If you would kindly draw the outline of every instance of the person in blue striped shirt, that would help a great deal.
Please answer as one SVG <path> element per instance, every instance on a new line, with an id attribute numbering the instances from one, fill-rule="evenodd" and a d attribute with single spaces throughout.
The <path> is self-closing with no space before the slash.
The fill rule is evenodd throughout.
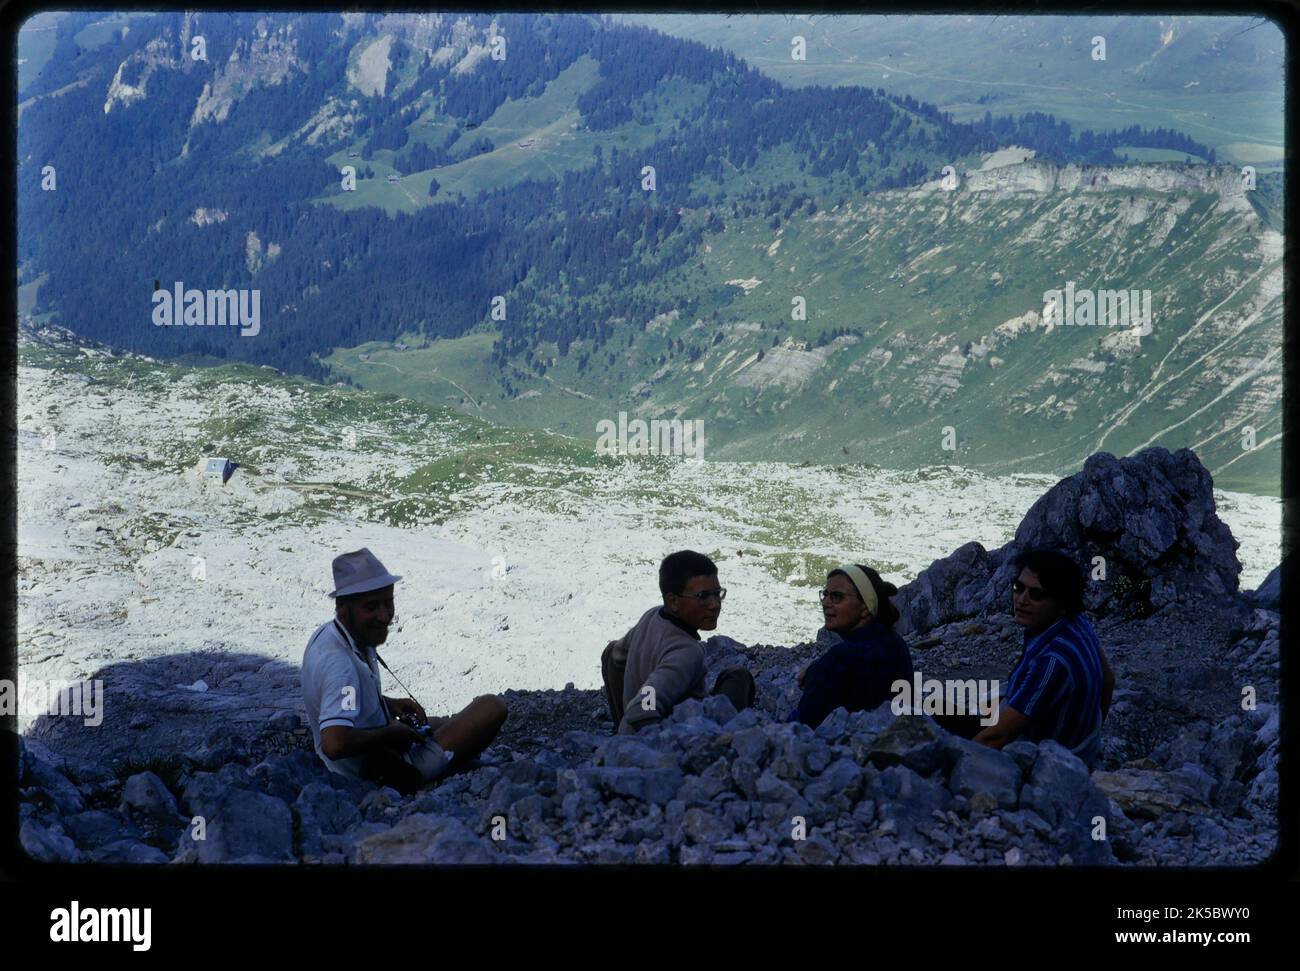
<path id="1" fill-rule="evenodd" d="M 1013 615 L 1024 628 L 1025 648 L 1010 675 L 998 711 L 997 721 L 978 732 L 973 741 L 998 749 L 1017 739 L 1039 742 L 1050 737 L 1076 753 L 1091 770 L 1100 752 L 1101 726 L 1108 712 L 1114 688 L 1114 676 L 1093 626 L 1083 612 L 1084 574 L 1070 557 L 1055 550 L 1033 550 L 1021 553 L 1014 563 L 1020 574 L 1013 585 Z"/>

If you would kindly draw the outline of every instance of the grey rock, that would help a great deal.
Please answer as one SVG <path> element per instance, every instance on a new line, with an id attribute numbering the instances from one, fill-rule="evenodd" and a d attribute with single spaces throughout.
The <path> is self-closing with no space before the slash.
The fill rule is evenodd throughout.
<path id="1" fill-rule="evenodd" d="M 899 765 L 903 765 L 922 775 L 928 775 L 940 768 L 945 762 L 945 747 L 950 736 L 929 717 L 914 715 L 903 715 L 895 718 L 891 724 L 875 736 L 867 746 L 866 753 L 872 764 L 881 769 Z"/>
<path id="2" fill-rule="evenodd" d="M 892 832 L 904 837 L 910 837 L 915 833 L 917 825 L 932 819 L 932 812 L 946 810 L 952 802 L 952 796 L 946 789 L 936 783 L 922 777 L 905 765 L 897 765 L 886 769 L 869 785 L 867 793 L 876 806 L 876 812 L 886 832 Z"/>
<path id="3" fill-rule="evenodd" d="M 47 793 L 61 814 L 66 815 L 82 812 L 86 807 L 84 797 L 74 784 L 47 762 L 32 752 L 29 756 L 26 778 L 28 787 L 36 787 Z"/>
<path id="4" fill-rule="evenodd" d="M 550 813 L 551 803 L 541 794 L 533 793 L 515 802 L 511 809 L 511 816 L 525 823 L 540 821 Z"/>
<path id="5" fill-rule="evenodd" d="M 1278 740 L 1280 731 L 1279 711 L 1278 706 L 1268 703 L 1259 705 L 1255 713 L 1258 723 L 1254 737 L 1256 744 L 1262 748 L 1266 748 Z"/>
<path id="6" fill-rule="evenodd" d="M 534 790 L 530 786 L 517 784 L 503 778 L 494 787 L 489 795 L 484 812 L 489 815 L 506 815 L 517 801 L 531 794 Z"/>
<path id="7" fill-rule="evenodd" d="M 270 719 L 267 727 L 273 732 L 291 732 L 302 726 L 302 717 L 296 712 L 281 712 Z"/>
<path id="8" fill-rule="evenodd" d="M 286 862 L 293 860 L 293 818 L 289 807 L 284 801 L 264 793 L 248 790 L 235 789 L 223 792 L 213 802 L 201 828 L 193 825 L 186 827 L 176 854 L 180 860 L 194 859 L 201 863 Z M 196 833 L 201 833 L 203 838 L 195 839 Z"/>
<path id="9" fill-rule="evenodd" d="M 705 713 L 703 702 L 695 699 L 687 699 L 676 706 L 671 713 L 670 721 L 680 724 L 693 719 L 704 717 Z"/>
<path id="10" fill-rule="evenodd" d="M 125 838 L 103 844 L 89 853 L 89 858 L 93 863 L 104 864 L 153 865 L 169 863 L 169 858 L 163 851 L 154 846 L 144 843 L 137 839 Z"/>
<path id="11" fill-rule="evenodd" d="M 159 777 L 152 772 L 142 772 L 130 776 L 123 786 L 121 810 L 134 820 L 154 824 L 172 824 L 176 822 L 179 812 L 176 800 Z"/>
<path id="12" fill-rule="evenodd" d="M 743 865 L 751 862 L 754 858 L 753 852 L 746 851 L 715 852 L 712 859 L 712 865 L 719 867 L 730 867 Z"/>
<path id="13" fill-rule="evenodd" d="M 724 731 L 734 734 L 762 723 L 763 717 L 756 708 L 747 708 L 736 715 L 724 725 Z"/>
<path id="14" fill-rule="evenodd" d="M 461 781 L 470 794 L 477 797 L 484 796 L 494 787 L 501 777 L 501 768 L 491 766 L 457 780 L 450 780 L 441 787 L 446 790 L 452 781 Z"/>
<path id="15" fill-rule="evenodd" d="M 730 823 L 700 808 L 693 808 L 686 811 L 681 824 L 682 830 L 692 843 L 708 845 L 719 843 L 731 837 L 734 833 L 734 828 Z"/>
<path id="16" fill-rule="evenodd" d="M 703 716 L 719 725 L 724 725 L 737 715 L 735 707 L 729 698 L 724 695 L 714 695 L 706 698 L 703 704 Z"/>
<path id="17" fill-rule="evenodd" d="M 34 860 L 44 863 L 76 863 L 83 862 L 84 856 L 69 837 L 57 828 L 48 828 L 30 817 L 22 823 L 19 830 L 19 843 L 23 852 Z"/>
<path id="18" fill-rule="evenodd" d="M 1261 771 L 1250 784 L 1247 796 L 1248 803 L 1257 808 L 1260 815 L 1269 816 L 1276 812 L 1278 803 L 1280 778 L 1277 768 L 1270 767 Z"/>
<path id="19" fill-rule="evenodd" d="M 388 809 L 395 807 L 402 797 L 397 790 L 387 786 L 382 786 L 365 794 L 358 804 L 359 810 L 368 821 L 374 821 L 382 817 Z"/>
<path id="20" fill-rule="evenodd" d="M 61 823 L 65 831 L 81 848 L 86 849 L 129 837 L 139 836 L 139 830 L 120 812 L 108 812 L 100 810 L 88 810 L 81 813 L 63 817 Z"/>
<path id="21" fill-rule="evenodd" d="M 876 815 L 876 805 L 874 801 L 870 799 L 864 799 L 855 806 L 852 813 L 852 817 L 854 821 L 863 826 L 869 826 L 875 821 Z"/>
<path id="22" fill-rule="evenodd" d="M 1006 609 L 1017 551 L 1044 546 L 1064 550 L 1082 564 L 1102 555 L 1107 565 L 1108 582 L 1088 584 L 1086 607 L 1099 617 L 1140 607 L 1157 609 L 1168 604 L 1217 601 L 1236 594 L 1240 567 L 1236 556 L 1237 542 L 1216 513 L 1211 476 L 1190 448 L 1173 452 L 1155 446 L 1121 460 L 1104 451 L 1089 456 L 1080 472 L 1059 482 L 1030 508 L 1011 543 L 991 552 L 972 542 L 928 567 L 896 594 L 895 603 L 901 615 L 895 629 L 902 634 L 923 633 L 945 623 Z M 1118 582 L 1124 577 L 1149 580 L 1149 588 Z"/>
<path id="23" fill-rule="evenodd" d="M 753 816 L 753 804 L 747 801 L 738 800 L 724 804 L 723 818 L 729 822 L 733 829 L 744 828 Z"/>
<path id="24" fill-rule="evenodd" d="M 208 737 L 204 745 L 190 754 L 189 758 L 197 768 L 207 771 L 217 771 L 224 765 L 231 763 L 247 763 L 251 749 L 248 740 L 239 735 L 230 734 L 224 730 L 219 730 Z"/>
<path id="25" fill-rule="evenodd" d="M 1024 740 L 1017 740 L 1004 746 L 1000 751 L 1014 760 L 1019 768 L 1023 777 L 1029 775 L 1037 758 L 1037 744 Z"/>
<path id="26" fill-rule="evenodd" d="M 1289 572 L 1291 567 L 1292 555 L 1288 555 L 1281 563 L 1270 572 L 1262 583 L 1253 591 L 1245 595 L 1247 601 L 1257 606 L 1277 610 L 1281 605 L 1283 572 Z"/>
<path id="27" fill-rule="evenodd" d="M 353 850 L 353 861 L 360 864 L 383 865 L 412 864 L 438 864 L 447 865 L 498 863 L 501 858 L 488 841 L 476 835 L 458 819 L 417 814 L 406 817 L 390 830 L 367 837 L 357 842 Z"/>
<path id="28" fill-rule="evenodd" d="M 527 759 L 520 759 L 503 765 L 500 770 L 502 778 L 518 784 L 533 786 L 543 784 L 554 778 L 554 770 L 535 761 Z"/>
<path id="29" fill-rule="evenodd" d="M 1167 813 L 1178 811 L 1204 812 L 1208 810 L 1209 793 L 1215 783 L 1197 767 L 1192 766 L 1173 772 L 1128 768 L 1104 772 L 1094 772 L 1092 782 L 1130 818 L 1156 819 Z M 1053 817 L 1039 809 L 1043 816 L 1053 822 Z"/>
<path id="30" fill-rule="evenodd" d="M 1032 809 L 1054 826 L 1060 822 L 1075 817 L 1092 787 L 1087 768 L 1079 758 L 1055 741 L 1046 740 L 1038 745 L 1038 755 L 1028 783 L 1034 787 L 1033 799 L 1023 795 L 1025 807 Z"/>
<path id="31" fill-rule="evenodd" d="M 1230 817 L 1236 814 L 1246 799 L 1248 791 L 1244 783 L 1234 779 L 1222 784 L 1214 796 L 1213 805 L 1223 816 Z"/>
<path id="32" fill-rule="evenodd" d="M 949 787 L 953 793 L 972 799 L 978 794 L 986 794 L 992 797 L 996 806 L 1006 809 L 1014 809 L 1017 805 L 1021 780 L 1021 771 L 1014 758 L 999 751 L 974 743 L 970 743 L 968 747 L 959 758 L 950 778 Z"/>
<path id="33" fill-rule="evenodd" d="M 803 840 L 796 841 L 795 846 L 799 857 L 802 862 L 812 865 L 827 865 L 835 863 L 840 854 L 838 848 L 822 836 L 814 834 Z"/>
<path id="34" fill-rule="evenodd" d="M 1218 788 L 1218 782 L 1197 763 L 1186 763 L 1173 773 L 1177 779 L 1185 784 L 1192 798 L 1199 803 L 1209 803 Z"/>
<path id="35" fill-rule="evenodd" d="M 725 759 L 719 758 L 701 774 L 687 777 L 676 796 L 687 804 L 708 803 L 724 792 L 729 791 L 732 785 L 731 768 Z"/>
<path id="36" fill-rule="evenodd" d="M 304 786 L 314 782 L 324 782 L 327 771 L 314 753 L 298 749 L 288 754 L 271 756 L 251 769 L 249 773 L 256 788 L 286 801 L 293 801 Z"/>
<path id="37" fill-rule="evenodd" d="M 731 745 L 739 757 L 757 766 L 762 766 L 771 747 L 767 734 L 761 726 L 753 726 L 734 733 L 732 739 Z"/>
<path id="38" fill-rule="evenodd" d="M 731 777 L 735 786 L 743 795 L 747 799 L 753 800 L 757 798 L 758 781 L 762 770 L 752 762 L 742 758 L 738 758 L 731 764 Z"/>
<path id="39" fill-rule="evenodd" d="M 34 758 L 24 738 L 20 734 L 17 738 L 17 779 L 20 787 L 26 787 L 31 784 L 28 780 Z"/>
<path id="40" fill-rule="evenodd" d="M 292 807 L 298 826 L 301 852 L 323 852 L 322 836 L 341 834 L 362 822 L 362 816 L 355 802 L 331 786 L 317 782 L 303 786 Z"/>
<path id="41" fill-rule="evenodd" d="M 671 850 L 664 842 L 644 842 L 636 847 L 634 862 L 640 864 L 663 865 L 671 864 L 672 859 Z"/>
<path id="42" fill-rule="evenodd" d="M 1049 837 L 1052 831 L 1052 826 L 1036 813 L 1031 810 L 1023 809 L 1012 813 L 1005 813 L 999 814 L 1003 825 L 1011 832 L 1017 834 L 1031 833 L 1043 838 Z"/>
<path id="43" fill-rule="evenodd" d="M 669 768 L 644 770 L 624 767 L 593 768 L 578 769 L 578 777 L 588 782 L 607 795 L 622 796 L 640 801 L 663 805 L 673 799 L 685 779 L 679 769 Z"/>
<path id="44" fill-rule="evenodd" d="M 616 767 L 626 767 L 644 769 L 675 767 L 676 763 L 668 753 L 649 746 L 635 736 L 621 735 L 610 738 L 602 747 L 599 756 L 604 765 Z"/>
<path id="45" fill-rule="evenodd" d="M 860 711 L 851 713 L 848 718 L 847 729 L 848 734 L 860 739 L 866 739 L 879 733 L 894 723 L 899 716 L 894 715 L 889 702 L 884 702 L 876 708 L 870 711 Z"/>
<path id="46" fill-rule="evenodd" d="M 568 731 L 562 736 L 561 747 L 564 752 L 576 756 L 587 756 L 603 742 L 605 737 L 589 731 Z"/>
<path id="47" fill-rule="evenodd" d="M 811 802 L 827 801 L 837 797 L 843 797 L 850 804 L 857 800 L 862 793 L 866 777 L 862 767 L 850 758 L 839 758 L 829 766 L 812 782 L 805 786 L 802 794 Z"/>
<path id="48" fill-rule="evenodd" d="M 982 817 L 971 831 L 971 835 L 987 843 L 998 845 L 1004 844 L 1009 840 L 1009 836 L 995 817 Z"/>
<path id="49" fill-rule="evenodd" d="M 185 783 L 179 802 L 179 807 L 184 816 L 191 818 L 195 816 L 209 816 L 213 814 L 218 801 L 222 794 L 236 788 L 247 788 L 225 784 L 218 773 L 198 772 Z"/>
<path id="50" fill-rule="evenodd" d="M 768 803 L 778 803 L 784 805 L 789 805 L 797 799 L 799 793 L 793 787 L 779 778 L 770 770 L 764 770 L 758 779 L 755 788 L 755 795 L 758 800 Z"/>
<path id="51" fill-rule="evenodd" d="M 363 822 L 338 835 L 323 834 L 320 838 L 325 857 L 336 852 L 348 860 L 353 858 L 356 845 L 367 838 L 376 834 L 389 832 L 392 828 L 389 824 L 377 822 Z"/>
<path id="52" fill-rule="evenodd" d="M 713 853 L 708 847 L 696 845 L 686 845 L 681 847 L 678 854 L 678 860 L 681 865 L 688 866 L 710 865 L 713 861 Z"/>
<path id="53" fill-rule="evenodd" d="M 815 730 L 815 734 L 820 738 L 829 741 L 833 741 L 841 738 L 849 732 L 849 712 L 843 708 L 837 708 L 829 714 Z"/>

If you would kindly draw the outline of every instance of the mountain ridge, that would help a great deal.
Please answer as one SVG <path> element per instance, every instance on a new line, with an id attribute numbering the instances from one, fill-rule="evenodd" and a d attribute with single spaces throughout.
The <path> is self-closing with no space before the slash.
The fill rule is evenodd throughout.
<path id="1" fill-rule="evenodd" d="M 1272 175 L 1253 194 L 1237 191 L 1230 168 L 1168 164 L 1100 168 L 1086 159 L 1113 154 L 1114 139 L 1072 130 L 1042 113 L 956 125 L 929 105 L 865 88 L 785 91 L 732 55 L 637 28 L 601 29 L 593 18 L 183 14 L 132 19 L 85 50 L 73 41 L 94 23 L 72 19 L 20 115 L 20 287 L 32 314 L 128 349 L 207 362 L 237 358 L 449 404 L 509 424 L 542 425 L 582 437 L 623 409 L 663 418 L 706 419 L 719 457 L 757 457 L 775 442 L 787 458 L 829 461 L 838 456 L 900 467 L 954 459 L 993 470 L 1070 468 L 1104 435 L 1116 449 L 1198 443 L 1212 467 L 1241 489 L 1278 489 L 1280 364 L 1271 344 L 1280 331 L 1280 245 Z M 1105 272 L 1118 275 L 1098 282 L 1164 294 L 1163 321 L 1144 345 L 1116 332 L 1096 347 L 1076 333 L 1025 342 L 1045 292 Z M 264 290 L 265 340 L 227 340 L 214 332 L 148 326 L 148 294 L 174 284 Z M 484 124 L 546 94 L 584 56 L 600 68 L 548 110 L 554 130 L 537 142 Z M 339 167 L 356 168 L 359 199 L 400 208 L 340 210 Z M 1006 400 L 1022 412 L 1022 458 L 1007 451 Z M 97 162 L 112 153 L 151 178 L 123 179 Z M 57 161 L 58 191 L 37 188 L 38 158 Z M 1034 158 L 984 170 L 986 161 L 1016 144 Z M 842 419 L 868 409 L 884 426 L 862 435 Z M 1078 181 L 1101 178 L 1130 194 L 1127 205 Z M 1036 220 L 1024 218 L 1036 187 L 1053 193 Z M 1249 427 L 1263 446 L 1233 451 L 1229 441 Z M 516 55 L 497 66 L 489 49 L 500 35 Z M 210 62 L 185 57 L 184 46 L 202 36 Z M 1190 232 L 1214 233 L 1213 249 L 1188 241 Z M 1211 308 L 1222 320 L 1200 321 L 1192 303 Z M 964 444 L 939 448 L 949 427 Z M 948 194 L 944 165 L 960 183 Z"/>

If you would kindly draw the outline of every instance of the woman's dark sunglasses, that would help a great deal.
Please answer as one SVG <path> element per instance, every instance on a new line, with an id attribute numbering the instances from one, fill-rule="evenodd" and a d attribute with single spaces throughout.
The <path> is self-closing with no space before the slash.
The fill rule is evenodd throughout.
<path id="1" fill-rule="evenodd" d="M 1045 590 L 1040 587 L 1029 587 L 1017 579 L 1013 584 L 1013 588 L 1014 594 L 1018 595 L 1027 591 L 1031 600 L 1035 602 L 1040 602 L 1048 596 Z"/>

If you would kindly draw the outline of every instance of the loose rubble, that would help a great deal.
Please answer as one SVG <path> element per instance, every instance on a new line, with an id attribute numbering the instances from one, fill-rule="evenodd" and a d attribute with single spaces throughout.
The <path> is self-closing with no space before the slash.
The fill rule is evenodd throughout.
<path id="1" fill-rule="evenodd" d="M 501 735 L 476 763 L 411 796 L 326 772 L 297 713 L 257 708 L 249 718 L 214 706 L 208 694 L 176 689 L 177 672 L 164 665 L 156 677 L 165 694 L 122 699 L 147 729 L 111 741 L 52 719 L 19 740 L 20 843 L 37 861 L 124 864 L 179 863 L 737 865 L 1253 866 L 1274 854 L 1278 835 L 1280 568 L 1254 593 L 1237 591 L 1236 542 L 1214 513 L 1208 476 L 1191 453 L 1151 449 L 1129 460 L 1097 455 L 1032 508 L 1013 545 L 991 553 L 965 546 L 899 591 L 918 671 L 935 678 L 1006 678 L 1021 648 L 1021 632 L 997 603 L 1015 549 L 1045 541 L 1107 557 L 1123 576 L 1140 567 L 1150 585 L 1090 587 L 1089 602 L 1118 681 L 1099 763 L 1093 771 L 1056 742 L 1015 742 L 998 752 L 949 735 L 926 715 L 835 711 L 816 730 L 784 721 L 797 700 L 796 672 L 826 648 L 835 635 L 796 646 L 742 645 L 722 636 L 705 642 L 711 670 L 742 664 L 756 676 L 757 706 L 738 714 L 724 697 L 683 703 L 664 723 L 616 737 L 598 690 L 504 691 L 510 717 Z M 227 674 L 253 685 L 269 676 L 264 659 L 230 657 Z"/>
<path id="2" fill-rule="evenodd" d="M 1014 743 L 1000 752 L 948 735 L 924 715 L 894 715 L 887 704 L 872 712 L 835 712 L 816 731 L 773 716 L 789 699 L 782 686 L 790 651 L 759 646 L 743 652 L 760 677 L 759 708 L 737 713 L 723 697 L 680 705 L 669 720 L 632 736 L 614 736 L 598 691 L 508 692 L 508 729 L 471 770 L 457 773 L 412 796 L 326 772 L 301 726 L 229 745 L 220 732 L 167 768 L 168 781 L 148 769 L 119 778 L 105 769 L 61 758 L 30 739 L 20 743 L 21 845 L 34 859 L 51 862 L 175 863 L 474 863 L 753 865 L 806 864 L 1047 866 L 1062 865 L 1251 865 L 1268 858 L 1276 842 L 1278 714 L 1272 703 L 1212 723 L 1197 721 L 1141 759 L 1092 772 L 1057 743 Z M 207 756 L 214 748 L 228 753 L 219 768 Z"/>

